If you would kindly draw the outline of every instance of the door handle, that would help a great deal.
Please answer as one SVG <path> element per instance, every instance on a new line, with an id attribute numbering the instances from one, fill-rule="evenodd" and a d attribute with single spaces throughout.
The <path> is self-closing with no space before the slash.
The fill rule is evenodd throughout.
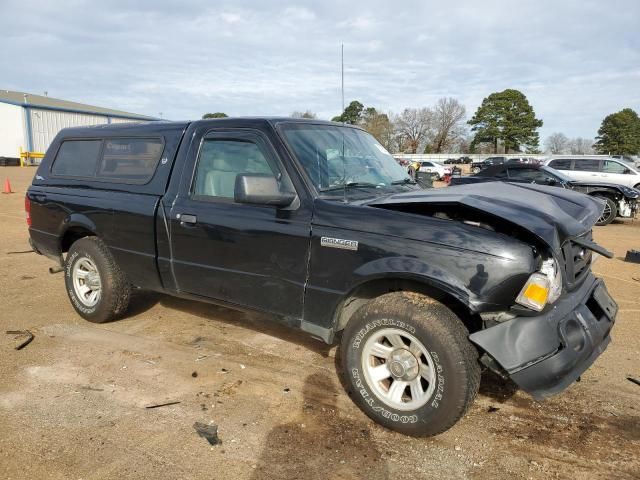
<path id="1" fill-rule="evenodd" d="M 191 225 L 195 225 L 197 222 L 197 218 L 195 215 L 187 214 L 177 214 L 176 218 L 179 219 L 181 224 L 186 225 L 186 224 Z"/>

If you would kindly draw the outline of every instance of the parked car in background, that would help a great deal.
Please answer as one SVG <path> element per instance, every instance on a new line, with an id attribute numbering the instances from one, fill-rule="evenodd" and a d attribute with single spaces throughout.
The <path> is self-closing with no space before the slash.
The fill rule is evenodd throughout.
<path id="1" fill-rule="evenodd" d="M 450 158 L 443 162 L 445 164 L 468 164 L 472 163 L 472 158 L 468 156 L 462 156 L 458 158 Z"/>
<path id="2" fill-rule="evenodd" d="M 451 174 L 451 168 L 445 166 L 436 162 L 432 161 L 420 161 L 420 166 L 419 171 L 429 173 L 437 180 L 443 180 L 445 175 Z"/>
<path id="3" fill-rule="evenodd" d="M 471 167 L 471 172 L 476 174 L 484 169 L 493 165 L 499 165 L 505 163 L 507 159 L 503 156 L 493 156 L 480 161 L 472 162 Z"/>
<path id="4" fill-rule="evenodd" d="M 603 211 L 596 225 L 606 225 L 612 222 L 616 217 L 627 218 L 634 218 L 640 207 L 640 191 L 626 186 L 573 180 L 561 172 L 546 166 L 507 163 L 490 167 L 475 175 L 464 177 L 452 177 L 450 185 L 457 185 L 487 182 L 502 181 L 539 184 L 571 189 L 601 199 L 605 204 Z"/>
<path id="5" fill-rule="evenodd" d="M 599 183 L 608 183 L 622 185 L 640 190 L 640 170 L 634 166 L 619 159 L 608 157 L 587 157 L 557 156 L 547 160 L 546 165 L 560 171 L 575 180 Z"/>

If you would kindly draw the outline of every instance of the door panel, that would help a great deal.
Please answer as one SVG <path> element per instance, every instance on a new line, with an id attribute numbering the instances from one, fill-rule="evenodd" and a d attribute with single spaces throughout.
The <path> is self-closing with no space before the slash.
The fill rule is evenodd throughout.
<path id="1" fill-rule="evenodd" d="M 601 178 L 601 182 L 611 183 L 633 187 L 636 183 L 640 182 L 640 178 L 636 175 L 625 165 L 619 162 L 612 160 L 605 160 L 602 167 Z"/>
<path id="2" fill-rule="evenodd" d="M 179 291 L 274 313 L 282 316 L 301 317 L 310 235 L 310 212 L 304 208 L 280 209 L 272 206 L 241 204 L 233 202 L 235 176 L 239 173 L 272 173 L 278 178 L 283 189 L 293 188 L 273 149 L 263 135 L 241 131 L 228 131 L 208 134 L 193 154 L 190 164 L 195 164 L 196 151 L 198 158 L 197 167 L 172 206 L 170 216 L 173 273 Z"/>

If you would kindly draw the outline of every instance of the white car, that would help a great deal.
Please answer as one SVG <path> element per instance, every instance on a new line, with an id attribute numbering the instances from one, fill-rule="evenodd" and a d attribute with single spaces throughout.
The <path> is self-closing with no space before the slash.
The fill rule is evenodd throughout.
<path id="1" fill-rule="evenodd" d="M 436 162 L 430 161 L 420 161 L 420 167 L 419 171 L 424 172 L 431 173 L 436 180 L 443 180 L 444 176 L 451 173 L 451 168 L 443 165 Z"/>
<path id="2" fill-rule="evenodd" d="M 594 157 L 561 156 L 559 157 L 552 157 L 544 163 L 546 165 L 560 171 L 571 178 L 580 181 L 616 184 L 634 188 L 640 190 L 640 170 L 630 164 L 618 159 L 609 157 Z"/>

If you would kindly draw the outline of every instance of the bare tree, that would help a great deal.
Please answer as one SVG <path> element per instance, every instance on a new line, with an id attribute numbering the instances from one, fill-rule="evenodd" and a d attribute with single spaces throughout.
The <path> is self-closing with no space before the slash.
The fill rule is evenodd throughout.
<path id="1" fill-rule="evenodd" d="M 394 147 L 395 134 L 393 125 L 389 119 L 389 115 L 379 112 L 373 107 L 368 107 L 363 110 L 361 117 L 360 125 L 371 134 L 388 150 L 392 150 Z"/>
<path id="2" fill-rule="evenodd" d="M 546 149 L 548 153 L 555 154 L 562 154 L 568 152 L 569 148 L 569 140 L 567 136 L 562 133 L 557 132 L 552 134 L 546 139 L 545 144 Z"/>
<path id="3" fill-rule="evenodd" d="M 440 153 L 452 147 L 455 140 L 465 133 L 464 119 L 466 114 L 466 108 L 457 99 L 443 97 L 438 100 L 433 111 L 433 122 L 435 130 L 435 135 L 432 148 L 433 153 Z"/>
<path id="4" fill-rule="evenodd" d="M 466 154 L 471 152 L 471 145 L 473 138 L 465 128 L 462 134 L 461 134 L 453 141 L 453 145 L 450 149 L 450 153 L 455 153 Z"/>
<path id="5" fill-rule="evenodd" d="M 309 110 L 307 110 L 303 112 L 297 111 L 292 112 L 290 116 L 293 118 L 299 118 L 316 119 L 317 117 L 315 113 Z"/>
<path id="6" fill-rule="evenodd" d="M 593 146 L 595 141 L 579 137 L 578 137 L 569 141 L 569 145 L 570 153 L 576 155 L 586 155 L 595 153 Z"/>
<path id="7" fill-rule="evenodd" d="M 420 108 L 418 109 L 406 108 L 402 113 L 396 116 L 394 122 L 400 145 L 400 150 L 406 153 L 416 153 L 419 146 L 423 145 L 429 140 L 433 133 L 433 112 L 428 108 Z"/>

